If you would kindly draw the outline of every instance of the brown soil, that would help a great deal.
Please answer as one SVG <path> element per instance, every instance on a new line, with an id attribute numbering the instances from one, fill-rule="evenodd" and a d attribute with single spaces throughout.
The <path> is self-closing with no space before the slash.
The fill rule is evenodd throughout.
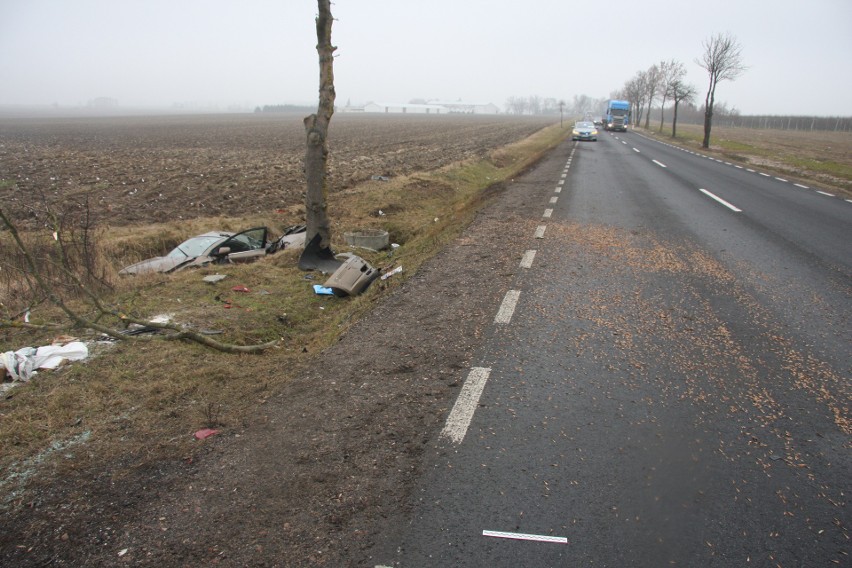
<path id="1" fill-rule="evenodd" d="M 198 449 L 185 457 L 148 459 L 129 450 L 122 462 L 106 463 L 85 454 L 85 444 L 59 449 L 57 464 L 44 470 L 0 520 L 0 564 L 12 566 L 372 566 L 380 562 L 369 555 L 376 535 L 394 524 L 421 468 L 420 457 L 440 427 L 474 357 L 477 346 L 517 268 L 524 238 L 532 234 L 539 219 L 539 206 L 550 186 L 518 182 L 492 189 L 489 196 L 496 198 L 460 239 L 437 256 L 318 358 L 315 365 L 259 404 L 257 410 L 244 422 L 198 444 Z M 417 142 L 388 144 L 371 152 L 385 157 L 380 165 L 353 167 L 358 151 L 345 160 L 338 151 L 337 167 L 351 177 L 399 173 L 401 169 L 426 167 L 482 151 L 482 146 L 448 147 L 430 157 L 419 137 Z M 136 221 L 131 195 L 106 192 L 121 220 Z M 134 154 L 157 155 L 141 141 L 115 149 L 132 165 Z M 469 139 L 445 124 L 434 132 L 434 148 L 454 138 Z M 28 177 L 49 175 L 51 167 L 33 165 Z M 195 174 L 175 171 L 177 188 Z M 264 176 L 275 176 L 273 169 L 253 158 Z M 122 168 L 113 164 L 109 176 L 115 180 Z M 506 134 L 492 124 L 493 136 L 519 137 Z M 229 143 L 221 152 L 233 152 Z"/>
<path id="2" fill-rule="evenodd" d="M 63 200 L 88 198 L 94 213 L 113 226 L 219 216 L 252 216 L 303 203 L 305 135 L 301 115 L 257 115 L 245 115 L 44 119 L 0 119 L 0 183 L 0 202 L 27 215 L 27 208 L 40 200 Z M 553 121 L 545 117 L 356 115 L 336 114 L 329 131 L 331 192 L 344 191 L 373 176 L 398 176 L 436 168 L 468 158 L 480 157 L 493 149 L 525 137 Z"/>

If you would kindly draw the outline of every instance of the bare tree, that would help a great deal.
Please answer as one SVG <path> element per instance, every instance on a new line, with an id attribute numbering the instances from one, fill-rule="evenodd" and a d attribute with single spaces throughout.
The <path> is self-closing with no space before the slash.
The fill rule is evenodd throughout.
<path id="1" fill-rule="evenodd" d="M 541 114 L 542 110 L 542 98 L 537 95 L 531 95 L 528 100 L 528 107 L 531 115 L 537 115 Z"/>
<path id="2" fill-rule="evenodd" d="M 637 126 L 641 122 L 644 111 L 644 107 L 648 91 L 647 84 L 648 80 L 647 71 L 638 71 L 635 76 L 626 83 L 623 91 L 634 108 L 633 116 L 635 120 L 630 121 Z"/>
<path id="3" fill-rule="evenodd" d="M 651 110 L 651 106 L 656 99 L 660 90 L 661 76 L 661 69 L 654 63 L 645 73 L 645 85 L 648 109 L 645 119 L 645 128 L 648 129 L 650 120 Z"/>
<path id="4" fill-rule="evenodd" d="M 674 82 L 682 79 L 686 75 L 686 70 L 683 64 L 673 59 L 668 61 L 664 61 L 660 63 L 661 77 L 661 87 L 660 91 L 661 95 L 661 121 L 659 131 L 661 133 L 664 125 L 664 114 L 666 101 L 671 98 L 672 92 L 672 86 Z"/>
<path id="5" fill-rule="evenodd" d="M 507 100 L 505 104 L 507 112 L 512 113 L 517 115 L 521 115 L 525 113 L 528 107 L 528 103 L 526 99 L 522 97 L 511 96 Z"/>
<path id="6" fill-rule="evenodd" d="M 688 84 L 683 81 L 683 77 L 678 77 L 669 86 L 669 95 L 672 99 L 674 103 L 672 125 L 672 138 L 676 137 L 676 129 L 678 114 L 678 107 L 681 102 L 692 103 L 694 98 L 697 93 L 697 89 L 694 85 Z"/>
<path id="7" fill-rule="evenodd" d="M 704 131 L 703 148 L 709 148 L 716 88 L 720 81 L 729 80 L 733 81 L 747 69 L 742 60 L 742 47 L 736 39 L 729 33 L 719 33 L 702 42 L 704 52 L 700 59 L 695 59 L 696 63 L 707 71 L 709 76 L 709 85 L 705 100 Z"/>
<path id="8" fill-rule="evenodd" d="M 333 72 L 333 55 L 336 48 L 331 45 L 332 14 L 330 8 L 330 0 L 318 0 L 318 14 L 316 18 L 317 50 L 319 57 L 320 79 L 318 112 L 305 118 L 304 122 L 307 138 L 305 168 L 307 184 L 306 199 L 306 242 L 310 242 L 316 235 L 320 236 L 320 247 L 325 249 L 330 246 L 330 228 L 327 213 L 327 200 L 328 190 L 327 167 L 328 152 L 327 139 L 329 123 L 334 112 L 335 94 Z"/>

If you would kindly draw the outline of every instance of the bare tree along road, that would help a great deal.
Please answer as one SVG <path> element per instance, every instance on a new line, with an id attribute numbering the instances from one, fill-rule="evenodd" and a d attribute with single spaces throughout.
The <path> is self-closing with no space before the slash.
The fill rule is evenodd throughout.
<path id="1" fill-rule="evenodd" d="M 614 566 L 850 566 L 850 520 L 846 497 L 852 492 L 850 401 L 850 298 L 852 294 L 852 202 L 761 171 L 686 152 L 631 132 L 586 143 L 565 143 L 518 183 L 553 188 L 540 207 L 540 220 L 519 263 L 514 284 L 498 307 L 473 365 L 459 379 L 465 384 L 425 459 L 424 474 L 400 517 L 394 520 L 373 557 L 377 566 Z"/>

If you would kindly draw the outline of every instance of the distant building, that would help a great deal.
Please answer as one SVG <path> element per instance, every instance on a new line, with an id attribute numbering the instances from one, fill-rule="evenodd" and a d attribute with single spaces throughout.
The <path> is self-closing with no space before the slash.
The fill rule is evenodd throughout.
<path id="1" fill-rule="evenodd" d="M 499 114 L 499 107 L 491 103 L 474 103 L 458 101 L 441 101 L 433 100 L 427 102 L 431 105 L 439 105 L 447 109 L 450 113 L 473 114 Z"/>
<path id="2" fill-rule="evenodd" d="M 369 102 L 362 106 L 354 106 L 348 103 L 340 110 L 343 112 L 395 114 L 393 113 L 406 114 L 496 114 L 500 112 L 498 107 L 491 103 L 467 103 L 460 101 L 449 102 L 445 101 L 429 101 L 425 104 L 415 103 L 403 103 Z"/>
<path id="3" fill-rule="evenodd" d="M 443 106 L 435 104 L 388 103 L 383 103 L 369 102 L 363 106 L 363 112 L 370 113 L 383 113 L 422 114 L 448 114 L 448 110 Z"/>

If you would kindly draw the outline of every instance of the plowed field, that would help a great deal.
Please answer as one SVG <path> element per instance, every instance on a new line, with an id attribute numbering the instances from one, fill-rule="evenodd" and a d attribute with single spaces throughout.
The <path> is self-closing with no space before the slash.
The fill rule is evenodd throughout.
<path id="1" fill-rule="evenodd" d="M 301 114 L 258 115 L 226 115 L 41 119 L 0 118 L 0 181 L 13 182 L 0 185 L 0 201 L 26 219 L 25 206 L 41 199 L 64 200 L 87 195 L 93 211 L 113 226 L 223 215 L 236 216 L 257 214 L 303 202 L 305 134 Z M 331 192 L 345 190 L 372 176 L 394 176 L 438 168 L 452 162 L 485 154 L 492 149 L 522 138 L 554 121 L 554 117 L 357 115 L 337 114 L 332 118 L 329 135 Z"/>

